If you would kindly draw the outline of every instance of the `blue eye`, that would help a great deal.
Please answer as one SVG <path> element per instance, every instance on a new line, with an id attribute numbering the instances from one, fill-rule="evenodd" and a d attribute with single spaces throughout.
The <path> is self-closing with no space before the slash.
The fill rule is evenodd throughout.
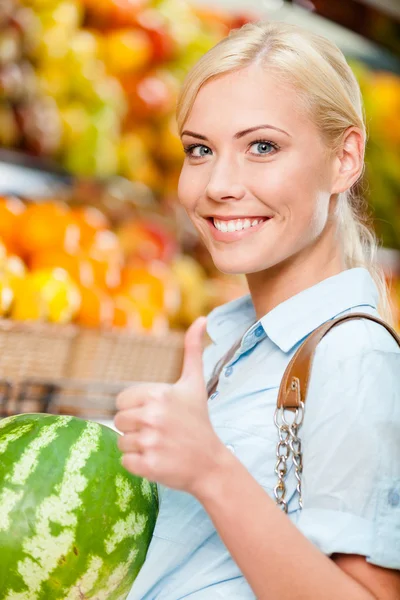
<path id="1" fill-rule="evenodd" d="M 211 154 L 211 150 L 207 146 L 200 144 L 192 144 L 184 148 L 184 150 L 185 154 L 193 158 L 201 158 L 210 154 Z M 199 154 L 194 154 L 194 150 L 196 150 L 199 149 Z"/>
<path id="2" fill-rule="evenodd" d="M 279 148 L 278 145 L 273 142 L 272 142 L 265 140 L 257 140 L 252 143 L 250 147 L 255 146 L 257 147 L 257 152 L 251 152 L 252 154 L 259 155 L 266 155 L 271 154 L 271 147 L 273 151 Z"/>

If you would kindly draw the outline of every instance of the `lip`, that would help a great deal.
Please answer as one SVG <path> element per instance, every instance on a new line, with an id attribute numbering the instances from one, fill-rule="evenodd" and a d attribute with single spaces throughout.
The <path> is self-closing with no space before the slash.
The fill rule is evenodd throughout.
<path id="1" fill-rule="evenodd" d="M 268 221 L 272 220 L 272 217 L 271 217 L 253 227 L 232 232 L 223 232 L 219 230 L 215 227 L 213 223 L 212 218 L 206 218 L 207 223 L 210 229 L 211 234 L 213 238 L 217 241 L 232 242 L 240 240 L 248 235 L 255 233 L 268 223 Z M 230 219 L 222 219 L 225 220 L 232 220 Z"/>

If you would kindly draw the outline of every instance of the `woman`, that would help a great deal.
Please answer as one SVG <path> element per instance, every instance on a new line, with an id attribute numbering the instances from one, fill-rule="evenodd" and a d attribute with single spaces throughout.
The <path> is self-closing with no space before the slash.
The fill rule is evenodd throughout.
<path id="1" fill-rule="evenodd" d="M 261 22 L 237 29 L 199 60 L 186 79 L 178 106 L 178 125 L 186 154 L 179 183 L 179 198 L 218 268 L 225 273 L 246 273 L 250 294 L 216 309 L 190 326 L 185 339 L 185 358 L 181 377 L 176 384 L 143 384 L 127 388 L 117 400 L 116 427 L 125 433 L 119 442 L 125 468 L 160 484 L 160 512 L 146 561 L 131 590 L 129 600 L 227 599 L 292 600 L 395 600 L 400 598 L 400 385 L 400 348 L 382 326 L 368 320 L 350 321 L 335 328 L 319 343 L 313 366 L 302 428 L 303 467 L 302 508 L 299 504 L 293 467 L 287 477 L 286 513 L 278 508 L 274 494 L 277 433 L 274 417 L 279 385 L 286 366 L 301 342 L 320 325 L 349 311 L 389 317 L 385 285 L 375 262 L 375 239 L 358 217 L 351 190 L 362 175 L 366 136 L 360 92 L 355 79 L 340 50 L 327 40 L 289 24 Z M 206 328 L 213 343 L 202 354 L 202 336 Z M 239 340 L 233 357 L 225 354 Z M 225 363 L 212 395 L 221 363 Z"/>

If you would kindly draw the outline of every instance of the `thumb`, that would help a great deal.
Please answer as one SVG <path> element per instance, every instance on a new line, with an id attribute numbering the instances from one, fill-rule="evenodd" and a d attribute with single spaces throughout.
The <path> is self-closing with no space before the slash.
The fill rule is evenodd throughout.
<path id="1" fill-rule="evenodd" d="M 207 318 L 203 316 L 196 319 L 191 325 L 186 332 L 184 342 L 184 352 L 182 372 L 179 381 L 181 383 L 186 382 L 184 383 L 190 382 L 191 386 L 205 386 L 202 357 L 204 348 L 203 339 L 207 323 Z"/>

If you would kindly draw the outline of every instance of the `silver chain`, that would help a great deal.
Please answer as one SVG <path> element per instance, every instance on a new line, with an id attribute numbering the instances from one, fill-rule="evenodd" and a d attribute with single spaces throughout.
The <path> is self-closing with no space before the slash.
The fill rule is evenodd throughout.
<path id="1" fill-rule="evenodd" d="M 295 474 L 297 481 L 296 489 L 298 493 L 300 510 L 303 508 L 302 499 L 301 477 L 302 469 L 302 456 L 301 441 L 298 435 L 298 431 L 303 421 L 304 413 L 304 402 L 300 401 L 300 408 L 296 408 L 292 422 L 288 422 L 285 415 L 285 411 L 293 415 L 293 412 L 282 407 L 275 410 L 274 420 L 275 424 L 278 429 L 279 439 L 277 446 L 276 455 L 277 459 L 274 471 L 278 477 L 278 481 L 274 489 L 274 494 L 277 505 L 287 514 L 288 510 L 286 495 L 286 486 L 285 479 L 288 469 L 287 463 L 291 454 L 293 463 L 295 466 Z"/>

